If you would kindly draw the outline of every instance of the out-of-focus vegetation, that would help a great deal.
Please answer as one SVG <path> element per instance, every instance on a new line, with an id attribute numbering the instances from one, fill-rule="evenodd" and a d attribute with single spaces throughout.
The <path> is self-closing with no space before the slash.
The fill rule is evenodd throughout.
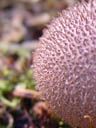
<path id="1" fill-rule="evenodd" d="M 33 72 L 31 67 L 32 65 L 32 61 L 34 52 L 37 46 L 38 40 L 42 33 L 43 28 L 45 28 L 46 24 L 49 23 L 52 18 L 52 17 L 57 16 L 57 12 L 68 7 L 68 5 L 74 4 L 77 0 L 0 0 L 0 128 L 69 128 L 69 126 L 67 125 L 62 121 L 56 118 L 48 108 L 44 102 L 39 99 L 39 92 L 35 91 L 35 83 L 33 77 Z"/>

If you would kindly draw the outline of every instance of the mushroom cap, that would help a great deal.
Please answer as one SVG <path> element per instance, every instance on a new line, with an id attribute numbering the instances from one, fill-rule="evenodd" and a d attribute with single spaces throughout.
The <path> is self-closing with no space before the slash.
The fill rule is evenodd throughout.
<path id="1" fill-rule="evenodd" d="M 60 117 L 66 122 L 70 124 L 74 127 L 80 126 L 82 128 L 88 128 L 89 126 L 89 119 L 84 119 L 85 114 L 86 115 L 90 115 L 93 120 L 93 124 L 94 128 L 96 127 L 96 1 L 94 0 L 93 0 L 88 3 L 84 2 L 76 4 L 74 7 L 71 7 L 67 10 L 62 11 L 62 13 L 56 18 L 52 20 L 51 24 L 46 27 L 48 28 L 43 30 L 43 35 L 40 39 L 39 44 L 34 56 L 34 77 L 36 81 L 36 88 L 41 92 L 42 96 L 46 101 L 49 107 Z"/>

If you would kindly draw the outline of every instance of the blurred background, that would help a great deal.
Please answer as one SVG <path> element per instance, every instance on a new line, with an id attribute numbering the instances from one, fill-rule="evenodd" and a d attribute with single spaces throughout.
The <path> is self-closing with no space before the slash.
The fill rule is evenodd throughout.
<path id="1" fill-rule="evenodd" d="M 72 127 L 59 119 L 49 110 L 44 101 L 39 100 L 40 94 L 35 89 L 35 83 L 33 78 L 33 74 L 34 74 L 31 67 L 32 65 L 32 61 L 34 52 L 37 47 L 38 41 L 40 36 L 41 38 L 42 34 L 42 31 L 50 21 L 53 17 L 57 17 L 59 12 L 64 9 L 68 8 L 68 6 L 71 6 L 80 0 L 0 0 L 0 128 L 70 128 Z"/>

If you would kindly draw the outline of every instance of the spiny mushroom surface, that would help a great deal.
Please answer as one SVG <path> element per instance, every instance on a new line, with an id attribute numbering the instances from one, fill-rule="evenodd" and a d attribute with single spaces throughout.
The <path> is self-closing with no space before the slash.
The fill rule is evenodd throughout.
<path id="1" fill-rule="evenodd" d="M 84 115 L 88 115 L 92 117 L 93 121 L 93 124 L 94 128 L 96 128 L 96 1 L 94 0 L 90 0 L 90 2 L 88 3 L 84 2 L 76 4 L 74 7 L 71 7 L 67 10 L 62 11 L 58 18 L 54 19 L 48 27 L 48 28 L 44 30 L 43 35 L 40 39 L 39 45 L 34 57 L 34 76 L 36 81 L 36 85 L 37 89 L 41 92 L 42 96 L 46 101 L 48 105 L 58 116 L 63 118 L 65 122 L 67 122 L 73 126 L 74 127 L 80 126 L 82 128 L 89 128 L 89 121 L 88 119 L 84 119 Z"/>

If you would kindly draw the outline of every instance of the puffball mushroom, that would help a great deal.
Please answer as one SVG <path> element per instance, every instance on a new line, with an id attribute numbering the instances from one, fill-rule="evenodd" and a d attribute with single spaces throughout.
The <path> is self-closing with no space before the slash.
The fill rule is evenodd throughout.
<path id="1" fill-rule="evenodd" d="M 49 107 L 60 117 L 65 121 L 72 125 L 73 127 L 77 127 L 78 126 L 81 128 L 89 128 L 89 120 L 83 118 L 86 114 L 90 116 L 93 120 L 93 124 L 94 128 L 96 128 L 96 1 L 94 0 L 90 0 L 88 3 L 84 2 L 76 4 L 74 7 L 71 7 L 67 10 L 62 11 L 62 13 L 56 18 L 52 20 L 51 24 L 46 27 L 48 28 L 43 31 L 43 35 L 40 39 L 40 41 L 37 49 L 34 56 L 34 75 L 36 82 L 36 88 L 41 92 L 42 96 L 46 101 Z"/>

